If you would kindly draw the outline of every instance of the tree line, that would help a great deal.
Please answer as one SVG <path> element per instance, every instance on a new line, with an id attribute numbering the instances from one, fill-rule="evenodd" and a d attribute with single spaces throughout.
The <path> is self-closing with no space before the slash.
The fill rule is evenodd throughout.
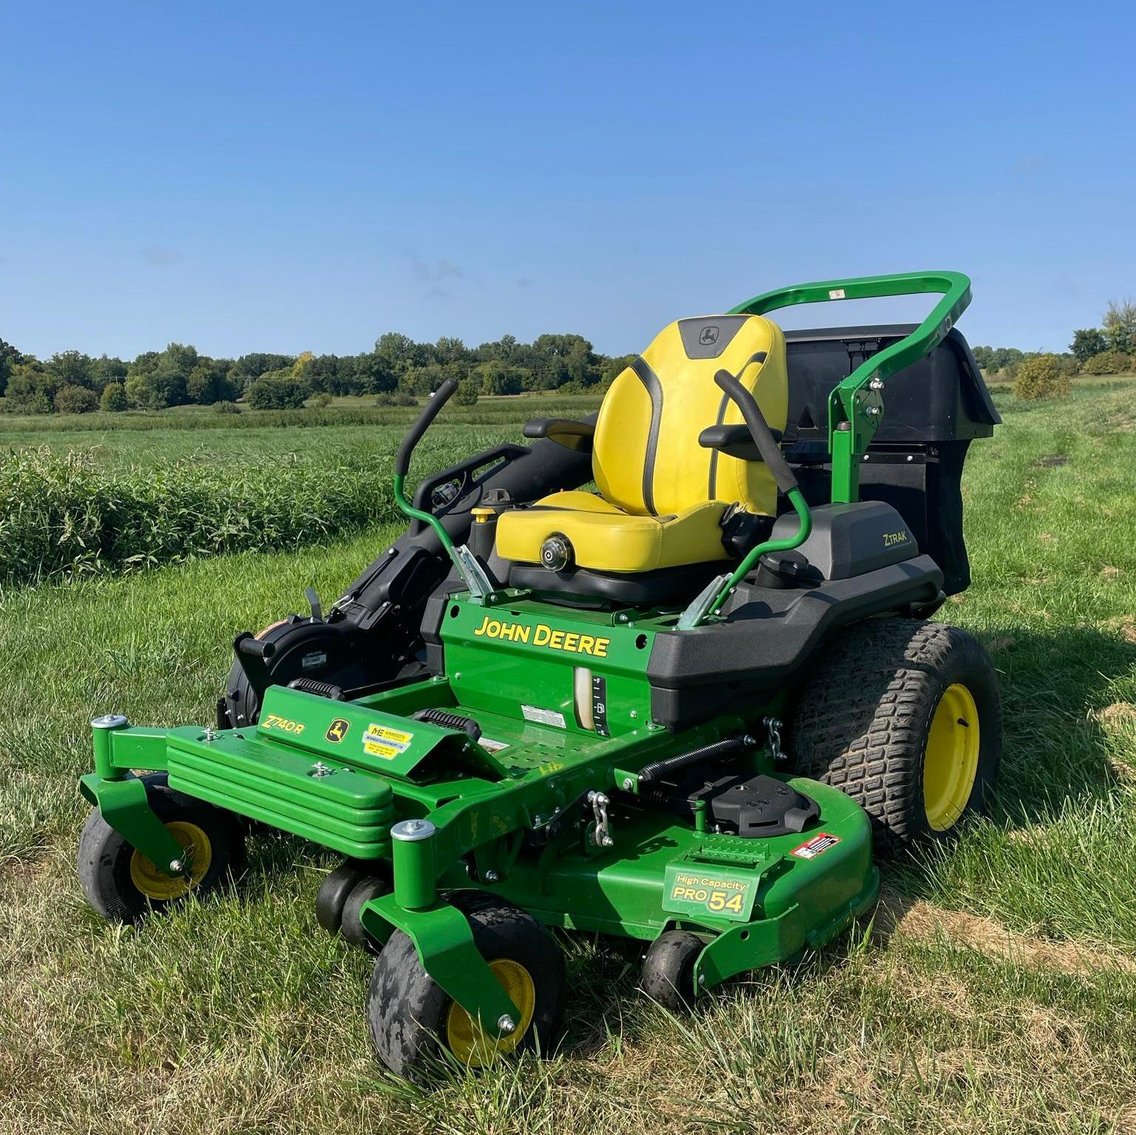
<path id="1" fill-rule="evenodd" d="M 542 334 L 528 344 L 508 335 L 471 349 L 456 337 L 441 337 L 435 342 L 418 342 L 396 331 L 380 335 L 371 351 L 355 355 L 250 353 L 235 359 L 203 356 L 193 346 L 171 343 L 162 351 L 146 351 L 129 361 L 104 355 L 96 358 L 77 350 L 66 350 L 43 361 L 0 339 L 0 409 L 19 414 L 77 413 L 134 409 L 153 410 L 188 404 L 213 405 L 232 409 L 240 398 L 256 409 L 297 408 L 313 397 L 325 401 L 336 395 L 374 395 L 381 401 L 408 403 L 431 392 L 450 376 L 460 380 L 458 401 L 475 402 L 479 395 L 509 395 L 532 391 L 584 392 L 607 384 L 629 363 L 631 356 L 608 357 L 597 352 L 586 338 L 575 334 Z M 1042 358 L 1048 371 L 1063 375 L 1124 373 L 1136 369 L 1136 301 L 1110 301 L 1099 328 L 1075 330 L 1068 353 L 1048 354 L 1003 347 L 976 346 L 973 353 L 986 375 L 1013 379 L 1025 361 Z"/>
<path id="2" fill-rule="evenodd" d="M 1108 302 L 1100 327 L 1075 330 L 1067 352 L 1057 354 L 1023 351 L 1016 348 L 979 346 L 973 348 L 974 357 L 986 375 L 1014 379 L 1024 361 L 1041 357 L 1052 370 L 1053 365 L 1070 378 L 1076 374 L 1099 375 L 1123 374 L 1136 370 L 1136 302 L 1131 300 L 1117 301 Z"/>
<path id="3" fill-rule="evenodd" d="M 609 380 L 626 365 L 629 357 L 609 357 L 596 352 L 588 340 L 577 334 L 543 334 L 528 344 L 508 335 L 472 349 L 453 336 L 422 344 L 396 331 L 379 336 L 371 351 L 355 355 L 250 353 L 235 359 L 203 356 L 193 346 L 171 343 L 164 350 L 144 352 L 130 361 L 104 355 L 96 358 L 76 350 L 62 351 L 43 361 L 0 339 L 0 408 L 19 414 L 78 413 L 93 411 L 154 410 L 189 404 L 229 406 L 241 398 L 257 409 L 297 408 L 313 395 L 325 401 L 336 395 L 372 395 L 389 402 L 409 402 L 432 391 L 449 376 L 460 380 L 458 401 L 474 402 L 479 395 L 505 395 L 533 391 L 583 392 Z"/>

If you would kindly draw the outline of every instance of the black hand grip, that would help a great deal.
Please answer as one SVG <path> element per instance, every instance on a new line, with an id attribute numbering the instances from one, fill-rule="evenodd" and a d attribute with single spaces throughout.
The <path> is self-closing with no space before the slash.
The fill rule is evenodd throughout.
<path id="1" fill-rule="evenodd" d="M 450 377 L 445 380 L 431 398 L 418 419 L 402 439 L 395 460 L 395 474 L 405 477 L 409 470 L 411 456 L 417 444 L 445 404 L 458 388 L 459 382 L 458 378 Z"/>
<path id="2" fill-rule="evenodd" d="M 243 632 L 234 639 L 234 647 L 237 652 L 252 658 L 262 659 L 268 661 L 276 655 L 276 645 L 270 641 L 266 642 L 258 639 L 249 632 Z"/>
<path id="3" fill-rule="evenodd" d="M 565 419 L 555 419 L 542 418 L 529 421 L 523 426 L 523 436 L 532 439 L 547 438 L 566 448 L 579 451 L 590 451 L 594 443 L 595 426 L 594 422 L 582 422 Z"/>
<path id="4" fill-rule="evenodd" d="M 799 487 L 796 479 L 767 424 L 755 398 L 735 376 L 724 368 L 716 373 L 714 381 L 738 406 L 764 462 L 772 473 L 779 490 L 784 494 Z"/>

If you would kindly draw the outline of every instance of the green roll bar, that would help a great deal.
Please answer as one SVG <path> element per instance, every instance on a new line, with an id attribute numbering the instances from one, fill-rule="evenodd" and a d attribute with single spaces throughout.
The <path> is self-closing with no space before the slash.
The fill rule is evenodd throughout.
<path id="1" fill-rule="evenodd" d="M 931 352 L 945 338 L 971 301 L 971 285 L 968 276 L 958 272 L 932 271 L 815 282 L 763 293 L 733 308 L 729 314 L 763 314 L 800 304 L 873 298 L 924 293 L 942 293 L 943 297 L 913 332 L 863 362 L 830 393 L 828 404 L 829 426 L 829 448 L 832 465 L 832 503 L 851 503 L 859 498 L 859 463 L 867 450 L 883 416 L 882 387 L 885 379 Z"/>

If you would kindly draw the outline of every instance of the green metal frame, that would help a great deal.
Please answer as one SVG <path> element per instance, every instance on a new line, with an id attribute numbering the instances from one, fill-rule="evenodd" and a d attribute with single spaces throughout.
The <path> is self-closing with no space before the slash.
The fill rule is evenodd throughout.
<path id="1" fill-rule="evenodd" d="M 913 332 L 866 360 L 829 394 L 829 445 L 832 462 L 832 503 L 851 503 L 859 497 L 859 467 L 883 416 L 882 382 L 892 375 L 931 352 L 945 338 L 971 301 L 970 278 L 958 272 L 941 271 L 831 280 L 800 285 L 763 293 L 731 309 L 731 314 L 764 314 L 798 304 L 862 299 L 926 293 L 942 293 L 943 297 Z"/>

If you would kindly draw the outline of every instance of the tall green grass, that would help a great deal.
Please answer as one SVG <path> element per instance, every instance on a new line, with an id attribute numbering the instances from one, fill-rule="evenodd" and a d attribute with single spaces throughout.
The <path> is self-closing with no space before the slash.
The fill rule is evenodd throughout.
<path id="1" fill-rule="evenodd" d="M 0 585 L 35 583 L 54 576 L 154 566 L 233 551 L 283 549 L 323 540 L 335 534 L 393 518 L 395 510 L 386 477 L 376 476 L 373 466 L 358 459 L 237 465 L 174 464 L 145 469 L 108 471 L 88 454 L 75 451 L 59 457 L 42 450 L 17 452 L 0 461 Z"/>
<path id="2" fill-rule="evenodd" d="M 236 551 L 283 550 L 321 541 L 396 517 L 390 486 L 393 455 L 417 408 L 392 407 L 379 410 L 339 409 L 232 415 L 166 412 L 141 416 L 96 415 L 21 422 L 21 429 L 0 428 L 0 482 L 0 588 L 36 583 L 55 577 L 151 567 Z M 519 440 L 521 420 L 535 415 L 584 414 L 594 407 L 595 399 L 495 399 L 480 407 L 451 406 L 419 446 L 411 476 L 432 472 L 502 442 Z"/>

